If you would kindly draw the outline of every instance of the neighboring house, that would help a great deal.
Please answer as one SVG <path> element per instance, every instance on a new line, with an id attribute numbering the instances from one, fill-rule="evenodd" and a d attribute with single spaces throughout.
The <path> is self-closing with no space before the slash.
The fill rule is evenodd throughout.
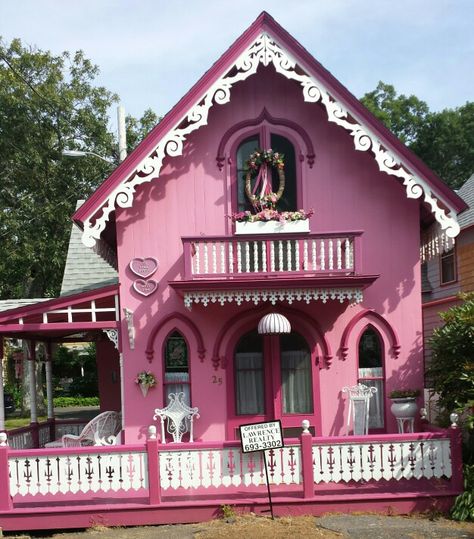
<path id="1" fill-rule="evenodd" d="M 458 220 L 460 227 L 460 232 L 454 244 L 439 246 L 436 255 L 422 265 L 423 328 L 425 367 L 429 365 L 431 354 L 429 341 L 434 329 L 444 324 L 439 313 L 446 311 L 450 308 L 461 303 L 458 297 L 459 292 L 474 292 L 474 173 L 457 192 L 464 201 L 468 207 L 458 215 Z M 434 418 L 437 412 L 436 406 L 437 396 L 427 389 L 425 397 L 429 416 Z"/>
<path id="2" fill-rule="evenodd" d="M 0 481 L 9 459 L 13 507 L 7 494 L 0 495 L 0 526 L 15 530 L 15 526 L 44 527 L 47 522 L 24 507 L 47 503 L 50 514 L 61 504 L 62 526 L 88 525 L 100 513 L 108 524 L 151 523 L 210 519 L 220 505 L 231 503 L 261 511 L 266 503 L 262 455 L 239 451 L 239 425 L 280 420 L 287 447 L 268 452 L 268 465 L 280 512 L 313 512 L 346 507 L 406 512 L 431 507 L 434 498 L 444 508 L 461 489 L 458 430 L 422 433 L 419 418 L 414 421 L 415 432 L 401 432 L 389 408 L 392 389 L 423 388 L 423 366 L 419 222 L 439 224 L 438 241 L 450 241 L 459 231 L 456 215 L 465 203 L 370 114 L 359 101 L 268 15 L 263 12 L 74 215 L 85 246 L 92 247 L 118 269 L 99 277 L 106 285 L 95 289 L 85 277 L 88 265 L 73 276 L 78 260 L 71 243 L 67 265 L 69 296 L 0 314 L 0 333 L 50 343 L 72 338 L 97 341 L 102 409 L 122 410 L 122 445 L 114 448 L 77 448 L 0 452 Z M 162 435 L 147 430 L 156 409 L 166 406 L 169 395 L 178 393 L 201 414 L 194 424 L 194 443 L 166 445 Z M 377 390 L 370 402 L 368 431 L 358 432 L 360 415 L 346 428 L 351 402 L 357 411 L 361 400 L 349 400 L 347 390 L 360 382 Z M 290 221 L 244 222 L 253 210 L 252 203 L 267 207 L 261 218 L 285 212 Z M 41 445 L 49 438 L 32 414 L 31 439 Z M 158 383 L 141 392 L 135 378 L 149 370 Z M 262 164 L 255 148 L 271 149 L 268 165 Z M 245 162 L 255 160 L 255 175 L 247 173 Z M 302 420 L 309 421 L 309 432 L 301 433 Z M 111 372 L 120 369 L 119 385 Z"/>
<path id="3" fill-rule="evenodd" d="M 430 351 L 427 343 L 434 328 L 438 327 L 443 324 L 438 312 L 445 311 L 451 307 L 460 303 L 457 295 L 461 292 L 474 292 L 474 173 L 462 186 L 457 193 L 464 201 L 468 207 L 458 215 L 460 233 L 457 237 L 455 243 L 438 248 L 438 253 L 422 265 L 423 284 L 422 288 L 423 298 L 423 317 L 425 348 L 425 362 L 429 363 Z"/>

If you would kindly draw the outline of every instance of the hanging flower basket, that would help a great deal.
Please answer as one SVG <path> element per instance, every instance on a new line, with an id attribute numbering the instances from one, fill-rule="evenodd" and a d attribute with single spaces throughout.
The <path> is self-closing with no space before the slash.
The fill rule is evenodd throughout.
<path id="1" fill-rule="evenodd" d="M 150 388 L 156 386 L 157 382 L 155 376 L 152 372 L 148 371 L 140 371 L 137 375 L 135 379 L 135 383 L 139 386 L 142 393 L 144 397 L 146 397 Z"/>

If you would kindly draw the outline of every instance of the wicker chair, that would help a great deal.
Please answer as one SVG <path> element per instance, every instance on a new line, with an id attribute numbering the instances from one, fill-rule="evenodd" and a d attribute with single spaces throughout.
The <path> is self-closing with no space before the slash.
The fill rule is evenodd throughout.
<path id="1" fill-rule="evenodd" d="M 117 445 L 118 441 L 118 435 L 121 430 L 121 414 L 114 411 L 106 411 L 93 418 L 83 429 L 79 435 L 66 434 L 59 440 L 51 442 L 45 444 L 45 448 L 64 447 L 99 446 L 108 445 Z"/>

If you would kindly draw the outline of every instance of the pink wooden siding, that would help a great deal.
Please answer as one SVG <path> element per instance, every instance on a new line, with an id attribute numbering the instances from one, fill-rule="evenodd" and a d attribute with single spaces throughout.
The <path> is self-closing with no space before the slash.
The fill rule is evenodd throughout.
<path id="1" fill-rule="evenodd" d="M 155 355 L 151 365 L 146 361 L 145 348 L 149 333 L 158 320 L 175 312 L 184 313 L 183 299 L 168 287 L 168 282 L 182 280 L 185 272 L 182 238 L 232 235 L 232 225 L 230 221 L 232 180 L 227 163 L 221 173 L 215 160 L 222 135 L 233 125 L 243 119 L 257 117 L 265 106 L 274 117 L 287 117 L 302 126 L 313 141 L 316 157 L 312 168 L 302 161 L 302 204 L 305 209 L 314 208 L 315 214 L 310 221 L 311 233 L 322 234 L 342 230 L 361 230 L 364 239 L 358 263 L 361 273 L 381 276 L 364 293 L 364 303 L 354 308 L 334 301 L 307 305 L 299 301 L 292 306 L 314 317 L 331 344 L 335 357 L 331 367 L 319 370 L 321 394 L 314 405 L 323 407 L 322 435 L 337 435 L 343 433 L 346 405 L 340 394 L 342 386 L 356 383 L 355 340 L 349 343 L 348 359 L 342 362 L 338 349 L 343 330 L 361 308 L 375 309 L 398 333 L 402 344 L 400 356 L 396 361 L 391 353 L 387 352 L 387 391 L 399 384 L 397 371 L 405 372 L 411 386 L 421 387 L 423 379 L 418 238 L 418 201 L 407 200 L 403 187 L 391 177 L 379 172 L 370 154 L 355 151 L 350 135 L 328 121 L 325 113 L 319 106 L 302 102 L 300 89 L 270 69 L 261 68 L 258 75 L 236 86 L 229 105 L 211 108 L 208 125 L 190 136 L 182 157 L 167 159 L 159 179 L 140 187 L 134 209 L 117 211 L 121 305 L 133 311 L 136 329 L 135 350 L 131 351 L 124 337 L 124 374 L 127 441 L 142 440 L 142 396 L 132 381 L 138 371 L 150 367 L 163 380 L 161 349 L 164 337 L 174 326 L 172 320 L 155 341 Z M 220 328 L 240 310 L 234 305 L 220 306 L 194 307 L 189 315 L 200 330 L 207 350 L 204 362 L 196 358 L 197 347 L 192 335 L 185 334 L 190 341 L 192 367 L 191 378 L 193 405 L 199 407 L 202 419 L 196 422 L 196 435 L 203 440 L 225 439 L 227 413 L 226 370 L 213 370 L 210 352 Z M 159 283 L 158 290 L 147 298 L 139 297 L 132 289 L 133 276 L 127 267 L 131 258 L 153 256 L 159 260 L 159 268 L 154 277 Z M 150 391 L 147 402 L 151 407 L 163 405 L 163 390 L 160 384 Z M 387 417 L 387 427 L 391 432 L 395 427 L 392 418 Z M 126 324 L 122 321 L 122 332 L 126 336 Z"/>

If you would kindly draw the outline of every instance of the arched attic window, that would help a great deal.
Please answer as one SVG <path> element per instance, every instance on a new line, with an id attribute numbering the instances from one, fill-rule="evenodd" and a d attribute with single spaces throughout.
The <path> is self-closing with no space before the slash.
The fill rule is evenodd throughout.
<path id="1" fill-rule="evenodd" d="M 369 429 L 384 429 L 384 372 L 383 349 L 383 344 L 380 334 L 371 326 L 367 326 L 360 337 L 358 349 L 358 382 L 370 387 L 374 387 L 378 390 L 370 400 L 369 417 Z"/>
<path id="2" fill-rule="evenodd" d="M 168 395 L 171 393 L 178 393 L 183 392 L 185 397 L 184 400 L 189 406 L 191 404 L 190 393 L 189 360 L 188 347 L 184 338 L 180 332 L 174 330 L 167 338 L 164 345 L 164 390 L 165 406 L 168 402 Z"/>
<path id="3" fill-rule="evenodd" d="M 245 164 L 251 154 L 257 149 L 270 148 L 274 151 L 284 155 L 285 171 L 285 188 L 282 196 L 276 205 L 277 211 L 296 211 L 298 202 L 297 193 L 297 177 L 296 154 L 295 148 L 292 142 L 283 135 L 272 132 L 269 127 L 264 126 L 258 132 L 247 137 L 241 141 L 237 148 L 236 155 L 236 172 L 237 200 L 236 211 L 240 212 L 252 210 L 252 206 L 245 192 L 246 171 Z M 272 191 L 277 192 L 279 188 L 279 180 L 278 171 L 273 167 L 271 168 L 272 180 Z M 252 191 L 254 187 L 256 178 L 252 178 Z"/>

